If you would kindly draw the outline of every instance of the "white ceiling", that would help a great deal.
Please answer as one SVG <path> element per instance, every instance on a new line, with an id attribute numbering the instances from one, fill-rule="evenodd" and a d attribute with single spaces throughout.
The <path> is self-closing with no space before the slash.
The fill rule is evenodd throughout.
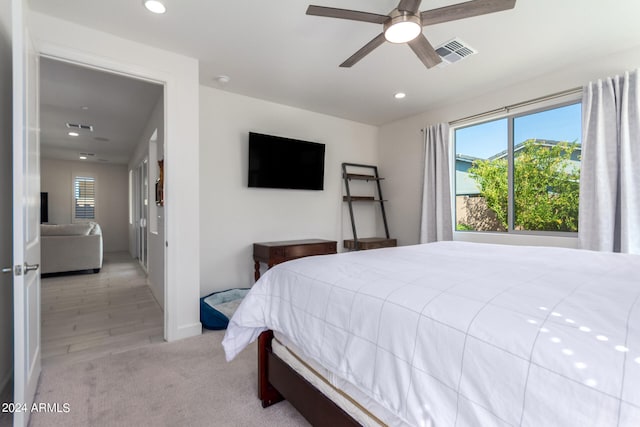
<path id="1" fill-rule="evenodd" d="M 640 0 L 518 0 L 513 10 L 425 27 L 423 32 L 434 46 L 458 37 L 477 50 L 478 54 L 452 65 L 426 69 L 407 45 L 384 44 L 352 68 L 338 68 L 339 64 L 382 31 L 381 25 L 304 15 L 309 3 L 385 14 L 397 6 L 398 0 L 238 0 L 221 2 L 208 0 L 164 0 L 168 10 L 165 15 L 154 15 L 143 9 L 142 0 L 30 0 L 32 10 L 199 59 L 201 84 L 233 92 L 365 123 L 379 125 L 420 113 L 437 106 L 467 99 L 559 69 L 567 65 L 640 45 Z M 425 10 L 455 4 L 459 0 L 424 0 L 420 9 Z M 232 81 L 222 86 L 213 79 L 219 75 L 229 75 Z M 407 93 L 405 100 L 395 100 L 392 95 L 400 90 Z"/>
<path id="2" fill-rule="evenodd" d="M 160 85 L 46 58 L 40 58 L 40 107 L 41 153 L 43 157 L 48 158 L 68 160 L 79 160 L 80 153 L 88 153 L 87 160 L 91 161 L 126 165 L 136 146 L 153 109 L 164 88 Z M 93 126 L 93 131 L 72 129 L 67 127 L 67 123 Z M 76 131 L 80 136 L 68 136 L 69 131 Z"/>

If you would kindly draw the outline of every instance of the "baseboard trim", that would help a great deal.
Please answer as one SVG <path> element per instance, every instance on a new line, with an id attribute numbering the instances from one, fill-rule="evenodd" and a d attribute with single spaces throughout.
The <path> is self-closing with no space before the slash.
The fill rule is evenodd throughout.
<path id="1" fill-rule="evenodd" d="M 167 341 L 169 342 L 176 341 L 182 339 L 200 335 L 202 334 L 202 324 L 199 322 L 187 325 L 180 326 L 172 333 L 167 333 Z"/>

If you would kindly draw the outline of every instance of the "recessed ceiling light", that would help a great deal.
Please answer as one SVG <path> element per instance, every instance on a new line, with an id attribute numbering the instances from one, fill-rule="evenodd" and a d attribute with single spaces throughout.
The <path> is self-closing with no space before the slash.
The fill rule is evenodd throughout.
<path id="1" fill-rule="evenodd" d="M 406 94 L 403 92 L 397 92 L 399 93 L 395 93 L 394 96 L 395 99 L 402 99 L 406 97 Z"/>
<path id="2" fill-rule="evenodd" d="M 79 159 L 84 160 L 88 159 L 87 158 L 87 156 L 79 156 Z"/>
<path id="3" fill-rule="evenodd" d="M 230 79 L 230 77 L 225 75 L 219 75 L 214 78 L 214 80 L 220 84 L 224 84 L 222 85 L 229 83 Z"/>
<path id="4" fill-rule="evenodd" d="M 87 106 L 82 106 L 81 109 L 83 110 L 87 110 L 90 108 Z"/>
<path id="5" fill-rule="evenodd" d="M 145 0 L 144 2 L 144 6 L 150 11 L 157 14 L 162 14 L 166 12 L 166 8 L 162 2 L 157 0 Z"/>
<path id="6" fill-rule="evenodd" d="M 75 137 L 79 136 L 79 133 L 75 132 L 68 132 L 68 135 L 71 136 Z"/>

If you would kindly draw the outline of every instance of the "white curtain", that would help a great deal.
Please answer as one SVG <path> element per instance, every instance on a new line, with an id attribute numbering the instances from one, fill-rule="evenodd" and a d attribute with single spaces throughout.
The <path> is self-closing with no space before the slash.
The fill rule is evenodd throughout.
<path id="1" fill-rule="evenodd" d="M 583 90 L 583 140 L 580 191 L 579 220 L 579 247 L 586 249 L 640 254 L 640 107 L 638 70 L 623 75 L 591 82 Z"/>
<path id="2" fill-rule="evenodd" d="M 449 149 L 449 129 L 448 124 L 443 123 L 424 128 L 424 143 L 425 149 L 423 193 L 420 238 L 420 243 L 425 243 L 444 240 L 452 240 L 452 228 L 450 182 L 449 168 L 450 164 Z"/>

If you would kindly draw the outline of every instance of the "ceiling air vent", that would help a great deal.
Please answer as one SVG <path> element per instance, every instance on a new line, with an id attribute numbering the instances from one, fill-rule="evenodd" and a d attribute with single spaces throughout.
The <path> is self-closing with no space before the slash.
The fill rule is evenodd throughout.
<path id="1" fill-rule="evenodd" d="M 80 156 L 93 157 L 97 154 L 93 153 L 80 152 L 79 154 Z"/>
<path id="2" fill-rule="evenodd" d="M 443 61 L 440 65 L 445 66 L 449 64 L 457 62 L 466 57 L 478 53 L 476 50 L 458 38 L 456 38 L 436 48 L 436 52 L 440 55 Z"/>
<path id="3" fill-rule="evenodd" d="M 93 132 L 93 126 L 89 125 L 80 124 L 66 123 L 66 127 L 68 128 L 84 130 L 89 130 L 87 131 Z"/>

